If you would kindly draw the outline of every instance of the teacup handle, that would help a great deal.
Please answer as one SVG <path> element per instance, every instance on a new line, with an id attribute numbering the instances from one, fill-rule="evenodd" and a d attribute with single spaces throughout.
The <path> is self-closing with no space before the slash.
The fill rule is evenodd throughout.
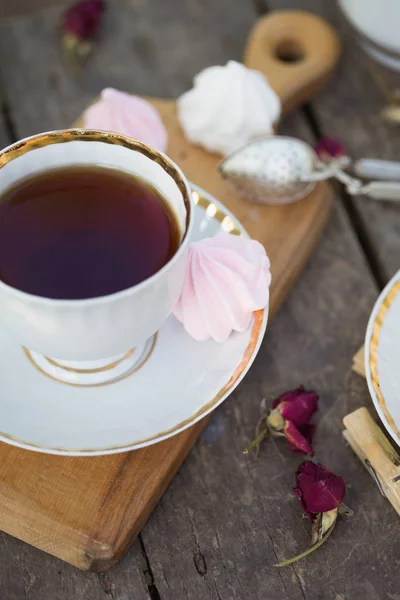
<path id="1" fill-rule="evenodd" d="M 247 67 L 258 70 L 264 73 L 281 100 L 284 113 L 303 103 L 312 97 L 325 82 L 337 64 L 340 53 L 340 44 L 337 34 L 329 24 L 318 16 L 302 11 L 277 11 L 260 19 L 252 30 L 248 40 L 244 55 L 244 62 Z"/>

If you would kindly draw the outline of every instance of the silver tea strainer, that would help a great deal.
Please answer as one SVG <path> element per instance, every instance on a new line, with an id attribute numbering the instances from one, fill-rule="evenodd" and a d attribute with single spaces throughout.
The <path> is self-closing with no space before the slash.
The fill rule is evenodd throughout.
<path id="1" fill-rule="evenodd" d="M 290 203 L 305 197 L 313 190 L 317 182 L 331 178 L 336 178 L 344 184 L 347 192 L 352 195 L 362 194 L 376 199 L 393 200 L 400 200 L 400 181 L 371 181 L 367 183 L 348 174 L 344 171 L 352 165 L 355 172 L 368 177 L 369 172 L 379 180 L 379 173 L 393 174 L 399 178 L 400 169 L 397 163 L 365 159 L 357 161 L 353 166 L 350 157 L 344 156 L 334 159 L 330 163 L 321 162 L 315 151 L 305 142 L 295 138 L 284 136 L 272 136 L 254 141 L 228 155 L 220 164 L 218 168 L 222 176 L 230 182 L 238 190 L 256 202 L 268 204 L 279 204 Z"/>

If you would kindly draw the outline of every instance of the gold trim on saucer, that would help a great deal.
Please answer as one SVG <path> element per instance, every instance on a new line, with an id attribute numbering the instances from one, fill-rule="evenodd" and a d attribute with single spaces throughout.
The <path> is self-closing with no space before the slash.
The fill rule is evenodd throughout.
<path id="1" fill-rule="evenodd" d="M 129 358 L 134 354 L 135 348 L 133 348 L 126 353 L 122 358 L 106 365 L 105 366 L 92 369 L 78 369 L 66 366 L 48 357 L 44 357 L 51 365 L 69 372 L 80 374 L 94 374 L 104 372 L 112 369 L 119 365 L 120 363 Z"/>
<path id="2" fill-rule="evenodd" d="M 195 205 L 197 205 L 203 208 L 208 216 L 217 220 L 221 224 L 221 228 L 226 232 L 233 234 L 233 235 L 242 236 L 242 232 L 237 226 L 232 218 L 228 215 L 220 208 L 213 202 L 208 199 L 197 191 L 193 189 L 192 193 L 192 197 Z"/>
<path id="3" fill-rule="evenodd" d="M 153 337 L 151 344 L 142 360 L 131 370 L 117 378 L 109 381 L 91 384 L 81 384 L 64 381 L 53 376 L 48 373 L 37 364 L 33 358 L 29 350 L 24 346 L 23 349 L 31 364 L 41 373 L 47 377 L 59 383 L 70 386 L 75 387 L 91 388 L 96 387 L 101 387 L 120 382 L 138 371 L 148 361 L 152 354 L 158 337 L 158 332 Z M 76 373 L 89 373 L 90 371 L 75 370 Z M 126 356 L 121 361 L 117 361 L 114 366 L 118 365 Z M 91 372 L 100 372 L 92 370 Z M 71 370 L 70 368 L 65 370 Z M 41 445 L 36 447 L 42 447 Z M 133 350 L 128 352 L 133 352 Z M 108 368 L 113 368 L 109 366 Z"/>
<path id="4" fill-rule="evenodd" d="M 54 450 L 65 453 L 95 454 L 115 450 L 134 450 L 136 446 L 141 446 L 144 444 L 148 444 L 157 439 L 169 436 L 188 426 L 196 421 L 215 407 L 223 396 L 229 393 L 243 373 L 252 357 L 257 345 L 263 328 L 264 314 L 264 309 L 254 312 L 254 319 L 250 340 L 241 361 L 233 374 L 229 380 L 219 391 L 210 402 L 205 405 L 198 411 L 189 418 L 181 422 L 172 428 L 168 429 L 148 438 L 141 439 L 129 444 L 118 445 L 93 449 L 73 449 L 69 448 L 44 446 L 32 443 L 27 444 L 21 440 L 13 436 L 2 433 L 2 436 L 20 443 L 45 450 Z M 50 376 L 39 368 L 33 363 L 36 368 L 52 379 L 55 379 Z M 26 349 L 24 348 L 31 362 L 33 362 L 31 357 Z"/>
<path id="5" fill-rule="evenodd" d="M 388 292 L 381 304 L 372 326 L 372 333 L 369 345 L 369 363 L 371 374 L 371 381 L 378 400 L 378 402 L 390 426 L 399 438 L 400 436 L 400 431 L 397 427 L 387 407 L 380 385 L 380 379 L 377 362 L 378 362 L 377 352 L 381 328 L 383 324 L 387 311 L 400 291 L 400 281 L 396 281 Z"/>

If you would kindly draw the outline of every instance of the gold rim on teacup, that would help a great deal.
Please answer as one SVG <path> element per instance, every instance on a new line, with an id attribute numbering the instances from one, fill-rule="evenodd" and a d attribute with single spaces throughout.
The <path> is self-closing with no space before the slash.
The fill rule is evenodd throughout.
<path id="1" fill-rule="evenodd" d="M 191 191 L 187 184 L 180 168 L 163 153 L 142 142 L 124 135 L 106 131 L 76 128 L 61 130 L 56 130 L 35 135 L 14 143 L 0 151 L 0 170 L 12 161 L 32 151 L 51 145 L 72 142 L 100 142 L 123 147 L 135 151 L 139 152 L 161 166 L 166 173 L 173 179 L 181 193 L 186 211 L 186 226 L 178 250 L 170 260 L 156 273 L 133 287 L 137 288 L 144 285 L 157 276 L 168 266 L 176 260 L 183 242 L 190 233 L 190 225 L 193 221 L 192 216 L 192 209 L 190 200 Z M 16 292 L 24 296 L 28 296 L 52 303 L 65 303 L 72 304 L 101 302 L 112 296 L 122 295 L 133 288 L 128 288 L 109 295 L 86 299 L 70 300 L 56 299 L 37 296 L 12 288 Z M 12 287 L 0 280 L 0 286 Z"/>

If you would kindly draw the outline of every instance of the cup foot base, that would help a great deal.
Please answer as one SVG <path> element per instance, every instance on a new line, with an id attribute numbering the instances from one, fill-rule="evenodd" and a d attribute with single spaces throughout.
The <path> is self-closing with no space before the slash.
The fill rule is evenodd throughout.
<path id="1" fill-rule="evenodd" d="M 42 373 L 55 380 L 68 385 L 87 387 L 106 385 L 117 382 L 129 376 L 141 368 L 149 358 L 154 348 L 156 342 L 157 334 L 156 334 L 140 345 L 123 354 L 106 359 L 93 361 L 66 361 L 50 358 L 33 351 L 24 348 L 26 354 L 33 365 Z"/>

